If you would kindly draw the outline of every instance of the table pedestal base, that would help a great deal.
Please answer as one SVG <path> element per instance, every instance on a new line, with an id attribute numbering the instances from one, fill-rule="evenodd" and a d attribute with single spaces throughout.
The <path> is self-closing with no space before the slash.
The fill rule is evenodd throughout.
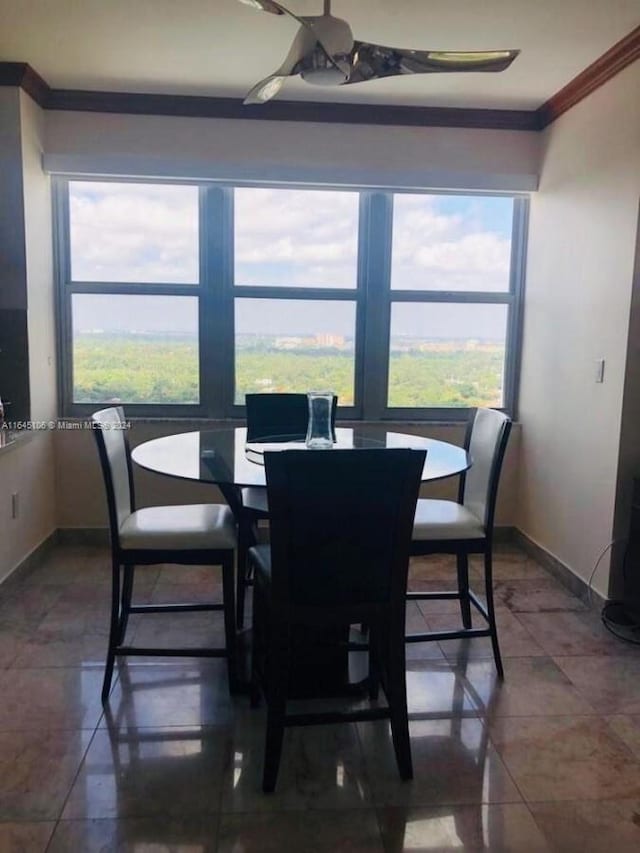
<path id="1" fill-rule="evenodd" d="M 292 651 L 288 694 L 290 699 L 305 699 L 344 696 L 351 692 L 349 681 L 349 652 L 348 647 L 349 631 L 348 627 L 313 629 L 305 627 L 295 627 L 293 631 L 291 646 Z"/>

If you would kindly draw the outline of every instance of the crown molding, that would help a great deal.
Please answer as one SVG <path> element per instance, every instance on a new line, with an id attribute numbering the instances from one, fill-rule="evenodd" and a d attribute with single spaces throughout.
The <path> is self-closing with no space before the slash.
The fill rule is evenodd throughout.
<path id="1" fill-rule="evenodd" d="M 555 120 L 640 57 L 640 25 L 614 45 L 604 54 L 584 70 L 537 109 L 538 124 L 540 129 L 544 129 Z"/>
<path id="2" fill-rule="evenodd" d="M 191 96 L 180 96 L 53 89 L 47 108 L 61 110 L 135 114 L 232 119 L 422 127 L 447 127 L 520 130 L 537 130 L 536 118 L 534 112 L 519 110 L 443 108 L 390 105 L 345 104 L 318 102 L 275 100 L 259 106 L 244 106 L 241 99 Z"/>
<path id="3" fill-rule="evenodd" d="M 21 88 L 40 106 L 46 109 L 52 91 L 46 82 L 28 63 L 14 62 L 0 62 L 0 86 L 9 86 Z"/>
<path id="4" fill-rule="evenodd" d="M 52 88 L 28 63 L 0 62 L 0 86 L 22 87 L 43 109 L 51 110 L 210 118 L 420 127 L 437 127 L 539 131 L 640 57 L 640 27 L 637 27 L 543 104 L 535 110 L 522 110 L 378 105 L 276 100 L 259 106 L 245 106 L 240 99 L 201 96 L 108 92 Z"/>
<path id="5" fill-rule="evenodd" d="M 240 99 L 198 96 L 91 91 L 51 88 L 27 63 L 0 62 L 0 86 L 15 86 L 23 88 L 43 109 L 89 112 L 232 119 L 423 127 L 447 127 L 520 130 L 537 130 L 535 112 L 524 110 L 475 109 L 352 104 L 277 100 L 258 106 L 245 106 Z"/>

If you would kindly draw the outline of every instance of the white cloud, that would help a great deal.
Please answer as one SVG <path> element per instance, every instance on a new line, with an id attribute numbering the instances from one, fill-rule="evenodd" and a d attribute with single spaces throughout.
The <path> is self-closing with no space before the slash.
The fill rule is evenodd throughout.
<path id="1" fill-rule="evenodd" d="M 355 286 L 357 277 L 358 199 L 357 193 L 348 192 L 253 189 L 238 189 L 234 193 L 236 281 L 242 284 L 277 284 L 297 286 Z"/>
<path id="2" fill-rule="evenodd" d="M 428 289 L 459 291 L 501 291 L 507 289 L 510 264 L 510 240 L 490 228 L 490 224 L 479 221 L 471 202 L 466 210 L 453 214 L 445 214 L 437 210 L 438 197 L 428 196 L 402 195 L 395 198 L 394 217 L 392 287 L 423 290 Z"/>
<path id="3" fill-rule="evenodd" d="M 72 182 L 70 197 L 73 278 L 100 281 L 196 282 L 198 277 L 198 189 L 190 186 Z M 357 278 L 358 194 L 354 192 L 240 188 L 235 191 L 235 244 L 236 282 L 243 284 L 354 287 Z M 395 288 L 451 290 L 505 290 L 509 284 L 510 242 L 477 206 L 475 200 L 458 199 L 452 206 L 450 197 L 398 193 L 394 201 L 394 219 L 392 283 Z"/>
<path id="4" fill-rule="evenodd" d="M 198 282 L 198 191 L 196 187 L 80 182 L 72 182 L 70 192 L 72 267 L 73 277 L 77 280 L 101 281 Z"/>

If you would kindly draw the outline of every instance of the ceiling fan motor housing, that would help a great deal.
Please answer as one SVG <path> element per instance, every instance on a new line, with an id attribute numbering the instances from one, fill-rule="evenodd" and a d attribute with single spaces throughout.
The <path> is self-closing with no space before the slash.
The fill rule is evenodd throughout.
<path id="1" fill-rule="evenodd" d="M 349 78 L 351 67 L 350 55 L 354 42 L 352 31 L 348 23 L 341 19 L 329 15 L 304 17 L 305 22 L 310 25 L 317 38 L 312 50 L 302 57 L 299 66 L 299 73 L 306 82 L 318 85 L 341 85 Z"/>
<path id="2" fill-rule="evenodd" d="M 334 56 L 331 62 L 321 47 L 316 47 L 311 54 L 307 55 L 300 63 L 300 75 L 307 83 L 324 86 L 341 85 L 349 78 L 350 64 L 348 55 Z"/>

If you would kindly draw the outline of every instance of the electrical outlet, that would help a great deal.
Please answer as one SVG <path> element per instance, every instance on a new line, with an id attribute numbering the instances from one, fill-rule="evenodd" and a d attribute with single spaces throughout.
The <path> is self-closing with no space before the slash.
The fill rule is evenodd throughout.
<path id="1" fill-rule="evenodd" d="M 12 493 L 11 498 L 11 516 L 15 521 L 19 516 L 19 493 L 15 492 L 17 493 Z"/>
<path id="2" fill-rule="evenodd" d="M 599 384 L 604 382 L 605 363 L 605 359 L 597 359 L 596 362 L 596 372 L 595 381 Z"/>

